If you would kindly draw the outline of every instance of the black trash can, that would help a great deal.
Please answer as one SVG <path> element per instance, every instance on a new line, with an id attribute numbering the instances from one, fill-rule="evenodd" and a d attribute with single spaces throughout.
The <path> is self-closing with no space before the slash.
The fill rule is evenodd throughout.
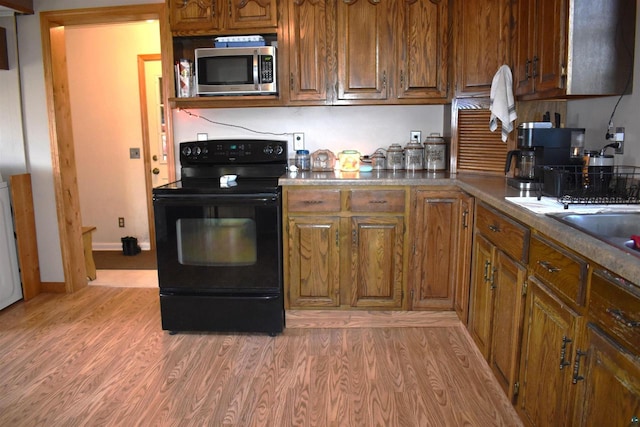
<path id="1" fill-rule="evenodd" d="M 126 256 L 132 256 L 136 255 L 141 252 L 141 249 L 137 242 L 137 238 L 129 236 L 121 238 L 123 250 L 123 254 Z"/>

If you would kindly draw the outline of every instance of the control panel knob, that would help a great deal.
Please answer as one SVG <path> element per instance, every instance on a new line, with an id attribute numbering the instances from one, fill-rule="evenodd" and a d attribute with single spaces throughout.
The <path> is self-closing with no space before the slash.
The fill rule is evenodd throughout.
<path id="1" fill-rule="evenodd" d="M 267 154 L 272 154 L 274 151 L 273 147 L 271 145 L 267 145 L 264 149 L 264 153 Z"/>
<path id="2" fill-rule="evenodd" d="M 190 146 L 185 146 L 182 152 L 184 156 L 190 156 L 192 151 Z"/>
<path id="3" fill-rule="evenodd" d="M 200 155 L 202 151 L 201 147 L 200 146 L 196 146 L 193 151 L 193 154 L 196 156 Z"/>
<path id="4" fill-rule="evenodd" d="M 277 155 L 281 155 L 283 153 L 284 149 L 282 145 L 276 145 L 275 148 L 275 154 Z"/>

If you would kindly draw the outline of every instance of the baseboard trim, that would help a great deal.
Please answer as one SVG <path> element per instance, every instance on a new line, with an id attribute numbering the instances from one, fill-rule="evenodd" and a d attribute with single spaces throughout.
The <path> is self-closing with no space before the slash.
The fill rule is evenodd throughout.
<path id="1" fill-rule="evenodd" d="M 92 250 L 97 251 L 123 251 L 122 243 L 100 243 L 92 242 Z M 150 250 L 150 242 L 140 242 L 139 240 L 138 244 L 142 250 Z"/>
<path id="2" fill-rule="evenodd" d="M 65 282 L 41 282 L 41 291 L 45 293 L 60 293 L 62 294 L 67 293 L 66 285 Z"/>

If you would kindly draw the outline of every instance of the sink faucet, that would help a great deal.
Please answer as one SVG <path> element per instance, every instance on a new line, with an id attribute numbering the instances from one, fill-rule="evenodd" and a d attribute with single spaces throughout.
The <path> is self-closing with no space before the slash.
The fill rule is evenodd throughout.
<path id="1" fill-rule="evenodd" d="M 606 145 L 600 150 L 599 154 L 600 156 L 604 156 L 607 148 L 619 148 L 619 142 L 614 142 Z"/>

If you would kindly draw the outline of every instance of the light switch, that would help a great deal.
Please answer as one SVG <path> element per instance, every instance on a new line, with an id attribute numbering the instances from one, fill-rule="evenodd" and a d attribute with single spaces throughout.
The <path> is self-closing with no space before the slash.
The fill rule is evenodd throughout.
<path id="1" fill-rule="evenodd" d="M 130 159 L 140 159 L 140 148 L 130 148 Z"/>

